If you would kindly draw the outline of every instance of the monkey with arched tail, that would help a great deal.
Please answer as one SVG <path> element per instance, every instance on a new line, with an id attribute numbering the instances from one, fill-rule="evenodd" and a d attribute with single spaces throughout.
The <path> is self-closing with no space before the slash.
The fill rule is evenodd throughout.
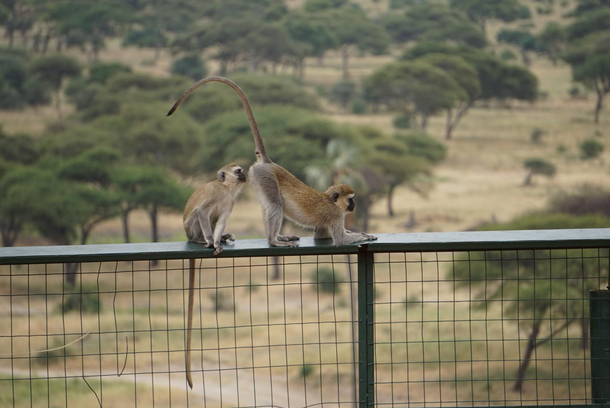
<path id="1" fill-rule="evenodd" d="M 285 169 L 272 161 L 267 154 L 259 129 L 246 96 L 239 86 L 232 81 L 222 77 L 212 76 L 203 79 L 194 84 L 174 105 L 169 112 L 168 116 L 174 113 L 179 106 L 195 89 L 209 82 L 221 82 L 233 88 L 239 96 L 246 112 L 253 135 L 257 160 L 249 169 L 249 177 L 259 200 L 263 207 L 268 241 L 271 246 L 298 246 L 298 236 L 284 236 L 279 234 L 284 215 L 293 222 L 304 227 L 315 229 L 314 238 L 318 239 L 331 238 L 336 246 L 377 239 L 374 235 L 348 231 L 344 227 L 345 216 L 354 211 L 355 205 L 354 198 L 355 194 L 352 188 L 344 184 L 332 186 L 323 193 L 306 185 Z"/>

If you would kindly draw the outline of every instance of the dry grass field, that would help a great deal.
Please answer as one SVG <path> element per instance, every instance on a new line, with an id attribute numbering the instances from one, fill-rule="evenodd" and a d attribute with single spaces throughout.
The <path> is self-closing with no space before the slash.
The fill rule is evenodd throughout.
<path id="1" fill-rule="evenodd" d="M 277 406 L 301 406 L 315 404 L 323 397 L 349 401 L 352 394 L 351 336 L 349 284 L 344 282 L 338 295 L 319 294 L 310 283 L 317 268 L 333 264 L 343 280 L 349 280 L 345 266 L 325 257 L 305 257 L 306 266 L 288 265 L 284 272 L 284 286 L 269 281 L 269 266 L 240 260 L 205 263 L 195 319 L 197 328 L 193 343 L 197 349 L 193 357 L 195 370 L 205 366 L 209 371 L 205 379 L 208 395 L 204 395 L 201 373 L 194 374 L 195 392 L 186 393 L 183 371 L 185 283 L 182 262 L 163 263 L 149 272 L 149 265 L 121 263 L 84 265 L 83 286 L 101 291 L 102 313 L 82 318 L 74 312 L 63 315 L 58 311 L 62 297 L 43 294 L 62 292 L 62 276 L 49 274 L 42 280 L 29 280 L 26 267 L 18 267 L 0 272 L 0 325 L 18 336 L 39 335 L 19 343 L 0 336 L 0 351 L 23 357 L 12 362 L 0 355 L 0 380 L 15 374 L 41 377 L 40 381 L 0 382 L 0 407 L 19 401 L 16 406 L 46 406 L 49 401 L 64 407 L 65 390 L 69 389 L 66 406 L 96 406 L 88 388 L 79 376 L 116 373 L 126 354 L 123 336 L 131 346 L 125 377 L 89 381 L 97 391 L 103 384 L 104 406 L 168 406 L 200 405 L 203 398 L 207 407 L 249 405 L 269 400 L 270 389 L 275 386 Z M 584 139 L 595 137 L 607 146 L 610 141 L 610 114 L 606 107 L 598 126 L 593 123 L 593 94 L 585 99 L 571 99 L 568 92 L 572 85 L 570 68 L 562 63 L 554 67 L 546 58 L 534 56 L 531 69 L 537 75 L 544 98 L 533 104 L 516 103 L 508 109 L 494 105 L 473 107 L 447 143 L 449 157 L 434 170 L 434 188 L 426 199 L 403 187 L 394 196 L 395 217 L 387 217 L 386 200 L 380 197 L 373 207 L 369 233 L 407 232 L 404 225 L 413 211 L 417 225 L 409 231 L 461 231 L 493 219 L 503 222 L 528 212 L 544 208 L 551 196 L 587 183 L 610 188 L 610 147 L 595 161 L 581 161 L 578 146 Z M 438 303 L 470 299 L 466 291 L 453 292 L 443 280 L 447 267 L 415 261 L 413 269 L 385 263 L 376 270 L 378 281 L 401 281 L 401 285 L 377 284 L 377 322 L 419 321 L 391 330 L 384 323 L 376 326 L 378 342 L 397 341 L 397 346 L 378 345 L 376 361 L 421 361 L 419 365 L 380 365 L 376 373 L 377 381 L 413 381 L 411 386 L 379 387 L 379 403 L 391 397 L 404 401 L 439 400 L 488 399 L 582 398 L 586 386 L 573 382 L 567 387 L 529 387 L 520 395 L 509 390 L 503 376 L 515 373 L 526 335 L 512 322 L 436 324 L 467 316 L 475 320 L 499 315 L 499 310 L 471 312 L 465 302 L 451 308 Z M 540 348 L 538 372 L 542 377 L 567 370 L 573 378 L 581 378 L 588 369 L 581 357 L 570 361 L 564 356 L 579 354 L 575 340 Z M 235 207 L 226 229 L 241 239 L 263 237 L 262 209 L 247 186 Z M 155 66 L 150 64 L 153 51 L 120 47 L 120 41 L 111 41 L 101 55 L 102 61 L 118 61 L 155 76 L 167 76 L 172 57 L 165 52 Z M 55 121 L 55 111 L 49 107 L 13 112 L 0 112 L 0 124 L 7 133 L 23 132 L 44 138 L 44 129 Z M 330 53 L 321 68 L 314 59 L 306 62 L 305 82 L 314 93 L 316 86 L 330 86 L 341 79 L 340 55 Z M 338 123 L 375 125 L 391 136 L 393 116 L 386 114 L 355 115 L 328 104 L 327 115 Z M 63 333 L 110 332 L 106 335 L 89 335 L 55 359 L 27 359 L 27 351 L 57 346 L 75 339 L 59 335 L 48 336 L 49 329 Z M 553 179 L 536 178 L 534 185 L 524 188 L 523 159 L 540 156 L 556 164 L 558 172 Z M 349 67 L 355 80 L 393 60 L 393 56 L 354 56 Z M 93 230 L 89 243 L 121 243 L 119 219 L 102 223 Z M 165 214 L 160 219 L 161 241 L 183 241 L 181 215 Z M 134 212 L 131 218 L 132 241 L 149 242 L 150 224 L 146 213 Z M 428 132 L 442 142 L 444 135 L 444 116 L 431 118 Z M 513 339 L 511 344 L 486 346 L 481 337 L 482 332 Z M 536 17 L 534 24 L 536 31 L 565 12 L 558 4 L 553 15 Z M 388 1 L 357 1 L 373 14 L 386 10 Z M 213 299 L 221 291 L 236 309 L 215 310 Z M 428 388 L 423 382 L 454 378 L 470 382 L 463 388 L 449 381 Z M 529 137 L 536 127 L 547 131 L 542 143 L 533 145 Z M 40 238 L 25 236 L 18 245 L 47 244 Z M 314 373 L 305 380 L 301 374 L 303 364 L 314 364 Z M 485 365 L 469 361 L 484 354 L 494 362 Z M 404 300 L 415 297 L 423 303 L 412 308 L 404 306 Z M 274 364 L 290 368 L 256 370 L 250 367 Z M 492 23 L 487 27 L 492 38 L 503 25 Z M 256 322 L 262 327 L 239 330 L 233 327 Z M 45 380 L 45 376 L 69 376 L 69 380 Z M 155 370 L 163 375 L 132 375 L 134 371 L 146 373 Z M 286 232 L 310 233 L 289 225 Z M 325 346 L 286 346 L 311 342 Z M 221 367 L 238 367 L 245 369 L 222 372 Z M 544 361 L 554 352 L 559 362 Z M 241 401 L 233 390 L 240 382 Z M 212 62 L 208 67 L 213 74 L 218 67 Z M 575 327 L 569 337 L 579 338 Z M 302 0 L 290 0 L 291 5 L 300 5 Z M 94 354 L 103 352 L 109 354 L 101 359 Z M 244 348 L 240 356 L 231 348 Z M 95 356 L 80 358 L 89 351 Z M 115 296 L 118 287 L 126 291 Z M 451 347 L 441 346 L 441 338 Z M 83 55 L 72 53 L 84 62 Z M 121 339 L 113 333 L 118 328 Z"/>

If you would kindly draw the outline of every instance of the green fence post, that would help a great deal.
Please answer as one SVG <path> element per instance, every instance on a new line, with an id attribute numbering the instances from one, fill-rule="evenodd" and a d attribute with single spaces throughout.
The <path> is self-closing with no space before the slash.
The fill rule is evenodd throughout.
<path id="1" fill-rule="evenodd" d="M 374 315 L 373 300 L 374 287 L 373 282 L 374 254 L 368 251 L 366 245 L 359 247 L 358 256 L 358 327 L 359 337 L 358 341 L 359 345 L 359 381 L 358 385 L 359 393 L 359 408 L 367 408 L 374 404 L 374 332 L 373 319 Z"/>
<path id="2" fill-rule="evenodd" d="M 590 291 L 590 324 L 591 364 L 591 382 L 593 403 L 605 404 L 610 403 L 610 291 L 606 290 Z"/>

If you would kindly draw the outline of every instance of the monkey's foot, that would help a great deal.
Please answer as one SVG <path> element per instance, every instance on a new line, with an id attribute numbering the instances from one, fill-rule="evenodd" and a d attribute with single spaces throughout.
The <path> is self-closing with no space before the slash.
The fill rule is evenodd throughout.
<path id="1" fill-rule="evenodd" d="M 221 246 L 217 246 L 219 247 L 215 247 L 215 251 L 213 253 L 214 256 L 218 255 L 223 251 L 223 247 Z"/>
<path id="2" fill-rule="evenodd" d="M 297 247 L 300 245 L 296 242 L 290 241 L 281 241 L 278 240 L 274 241 L 269 241 L 269 243 L 271 246 L 278 247 Z"/>
<path id="3" fill-rule="evenodd" d="M 300 237 L 298 236 L 292 236 L 282 235 L 278 235 L 277 238 L 278 241 L 287 242 L 300 240 Z"/>
<path id="4" fill-rule="evenodd" d="M 232 234 L 223 234 L 221 238 L 221 243 L 226 243 L 229 241 L 234 242 L 236 239 L 234 235 Z"/>
<path id="5" fill-rule="evenodd" d="M 361 233 L 366 240 L 376 240 L 379 238 L 375 236 L 370 234 L 362 233 Z"/>

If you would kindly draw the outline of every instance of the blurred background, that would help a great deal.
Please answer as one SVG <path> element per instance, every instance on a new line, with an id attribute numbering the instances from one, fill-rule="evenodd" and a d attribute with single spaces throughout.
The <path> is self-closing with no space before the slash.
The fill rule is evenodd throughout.
<path id="1" fill-rule="evenodd" d="M 171 106 L 195 81 L 207 75 L 224 75 L 239 83 L 250 99 L 271 158 L 311 186 L 321 189 L 338 182 L 351 184 L 357 192 L 357 212 L 348 219 L 351 228 L 378 233 L 421 231 L 610 227 L 610 184 L 607 167 L 610 121 L 602 100 L 610 91 L 610 0 L 114 0 L 96 1 L 0 0 L 0 229 L 3 246 L 171 241 L 184 241 L 181 214 L 188 196 L 198 184 L 215 179 L 217 169 L 233 161 L 247 167 L 255 161 L 251 133 L 239 99 L 229 87 L 215 83 L 199 88 L 170 119 L 165 116 Z M 240 239 L 265 237 L 261 209 L 248 185 L 240 197 L 226 229 Z M 311 235 L 286 221 L 283 232 Z"/>

